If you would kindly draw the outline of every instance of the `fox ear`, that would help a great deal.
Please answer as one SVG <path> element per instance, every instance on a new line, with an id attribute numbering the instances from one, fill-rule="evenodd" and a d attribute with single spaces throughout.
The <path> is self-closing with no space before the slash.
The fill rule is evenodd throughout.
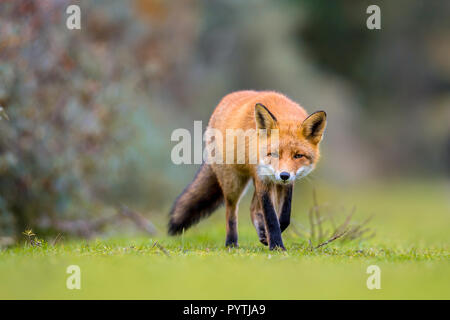
<path id="1" fill-rule="evenodd" d="M 323 134 L 326 126 L 326 120 L 327 114 L 323 111 L 318 111 L 313 113 L 304 120 L 301 126 L 301 134 L 309 141 L 314 144 L 318 144 L 322 139 Z"/>
<path id="2" fill-rule="evenodd" d="M 255 119 L 257 127 L 257 129 L 266 129 L 268 130 L 273 129 L 277 127 L 277 120 L 275 116 L 263 105 L 261 103 L 257 103 L 255 106 Z"/>

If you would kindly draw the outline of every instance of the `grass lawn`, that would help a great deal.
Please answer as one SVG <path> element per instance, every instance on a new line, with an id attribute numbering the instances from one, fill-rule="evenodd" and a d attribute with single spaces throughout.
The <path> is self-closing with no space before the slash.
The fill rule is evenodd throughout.
<path id="1" fill-rule="evenodd" d="M 342 243 L 337 240 L 319 249 L 310 250 L 307 239 L 293 232 L 290 226 L 283 235 L 288 252 L 272 252 L 259 243 L 249 218 L 249 194 L 241 203 L 239 232 L 240 249 L 224 249 L 225 232 L 224 213 L 222 209 L 179 238 L 170 238 L 164 235 L 164 219 L 154 218 L 162 233 L 154 238 L 116 235 L 89 241 L 64 239 L 54 246 L 45 244 L 41 247 L 19 246 L 0 250 L 0 299 L 106 299 L 113 298 L 136 299 L 385 299 L 450 299 L 450 259 L 448 247 L 450 236 L 450 187 L 448 182 L 404 182 L 344 188 L 316 183 L 316 189 L 321 200 L 325 199 L 337 208 L 357 206 L 354 218 L 362 220 L 373 212 L 375 216 L 368 226 L 376 230 L 376 236 L 368 240 Z M 309 224 L 307 212 L 312 203 L 310 190 L 300 185 L 294 197 L 293 217 L 297 226 Z M 68 265 L 78 265 L 81 269 L 81 290 L 67 290 L 66 285 Z M 367 276 L 366 270 L 372 264 L 381 268 L 381 290 L 369 290 L 366 285 Z"/>

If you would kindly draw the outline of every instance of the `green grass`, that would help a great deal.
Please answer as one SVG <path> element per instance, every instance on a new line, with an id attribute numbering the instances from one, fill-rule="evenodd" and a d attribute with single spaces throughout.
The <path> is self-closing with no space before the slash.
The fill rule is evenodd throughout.
<path id="1" fill-rule="evenodd" d="M 0 251 L 0 299 L 24 299 L 106 299 L 110 298 L 143 299 L 351 299 L 450 299 L 450 263 L 448 246 L 450 238 L 450 214 L 449 185 L 445 182 L 426 182 L 421 181 L 341 188 L 316 183 L 319 198 L 337 206 L 357 206 L 355 219 L 362 219 L 375 212 L 375 217 L 369 226 L 377 231 L 376 237 L 364 242 L 355 241 L 347 243 L 333 242 L 322 248 L 311 251 L 308 247 L 308 242 L 288 229 L 283 235 L 288 252 L 272 252 L 260 244 L 249 220 L 247 195 L 241 206 L 239 231 L 240 249 L 224 249 L 225 230 L 223 209 L 179 238 L 168 238 L 163 233 L 155 238 L 114 236 L 90 241 L 64 240 L 55 246 L 45 244 L 41 247 L 18 246 Z M 306 186 L 296 189 L 293 215 L 297 223 L 307 224 L 307 211 L 312 201 Z M 81 267 L 81 290 L 67 290 L 66 285 L 66 267 L 73 264 Z M 366 268 L 374 263 L 381 268 L 381 290 L 368 290 Z M 165 221 L 155 218 L 162 231 Z"/>

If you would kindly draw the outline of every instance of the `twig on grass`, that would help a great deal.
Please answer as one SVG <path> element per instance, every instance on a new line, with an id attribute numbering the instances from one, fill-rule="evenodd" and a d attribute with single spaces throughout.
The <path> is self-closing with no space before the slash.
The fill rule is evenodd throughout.
<path id="1" fill-rule="evenodd" d="M 157 241 L 156 240 L 152 246 L 152 248 L 156 247 L 164 253 L 167 257 L 171 257 L 170 253 L 168 251 L 165 247 L 158 243 L 160 242 Z"/>
<path id="2" fill-rule="evenodd" d="M 333 241 L 334 241 L 342 237 L 347 231 L 344 231 L 343 233 L 336 235 L 332 237 L 326 241 L 316 246 L 314 249 L 317 249 L 330 243 Z"/>
<path id="3" fill-rule="evenodd" d="M 55 246 L 58 241 L 62 238 L 62 234 L 60 233 L 58 233 L 54 240 L 53 239 L 52 246 Z"/>
<path id="4" fill-rule="evenodd" d="M 375 234 L 367 225 L 371 220 L 374 215 L 370 216 L 361 223 L 352 220 L 357 207 L 353 206 L 342 223 L 336 223 L 335 215 L 336 211 L 332 210 L 326 206 L 319 204 L 317 195 L 315 189 L 313 189 L 313 205 L 308 211 L 309 228 L 308 249 L 311 251 L 325 246 L 334 241 L 338 240 L 342 242 L 358 240 L 361 241 L 374 237 Z M 303 234 L 297 230 L 295 220 L 291 219 L 293 223 L 292 231 L 297 235 L 301 236 Z M 325 214 L 323 211 L 325 208 Z"/>

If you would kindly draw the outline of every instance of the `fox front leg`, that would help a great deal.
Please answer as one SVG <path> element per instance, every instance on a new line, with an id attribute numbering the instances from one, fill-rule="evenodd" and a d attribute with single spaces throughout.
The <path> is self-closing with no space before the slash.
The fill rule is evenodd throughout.
<path id="1" fill-rule="evenodd" d="M 289 186 L 284 187 L 281 198 L 282 204 L 279 220 L 281 232 L 282 232 L 290 225 L 291 208 L 292 199 L 293 187 L 292 185 L 287 185 Z"/>
<path id="2" fill-rule="evenodd" d="M 262 191 L 260 194 L 264 218 L 265 220 L 268 237 L 269 246 L 270 250 L 279 249 L 286 250 L 283 243 L 281 233 L 280 225 L 269 191 Z"/>

